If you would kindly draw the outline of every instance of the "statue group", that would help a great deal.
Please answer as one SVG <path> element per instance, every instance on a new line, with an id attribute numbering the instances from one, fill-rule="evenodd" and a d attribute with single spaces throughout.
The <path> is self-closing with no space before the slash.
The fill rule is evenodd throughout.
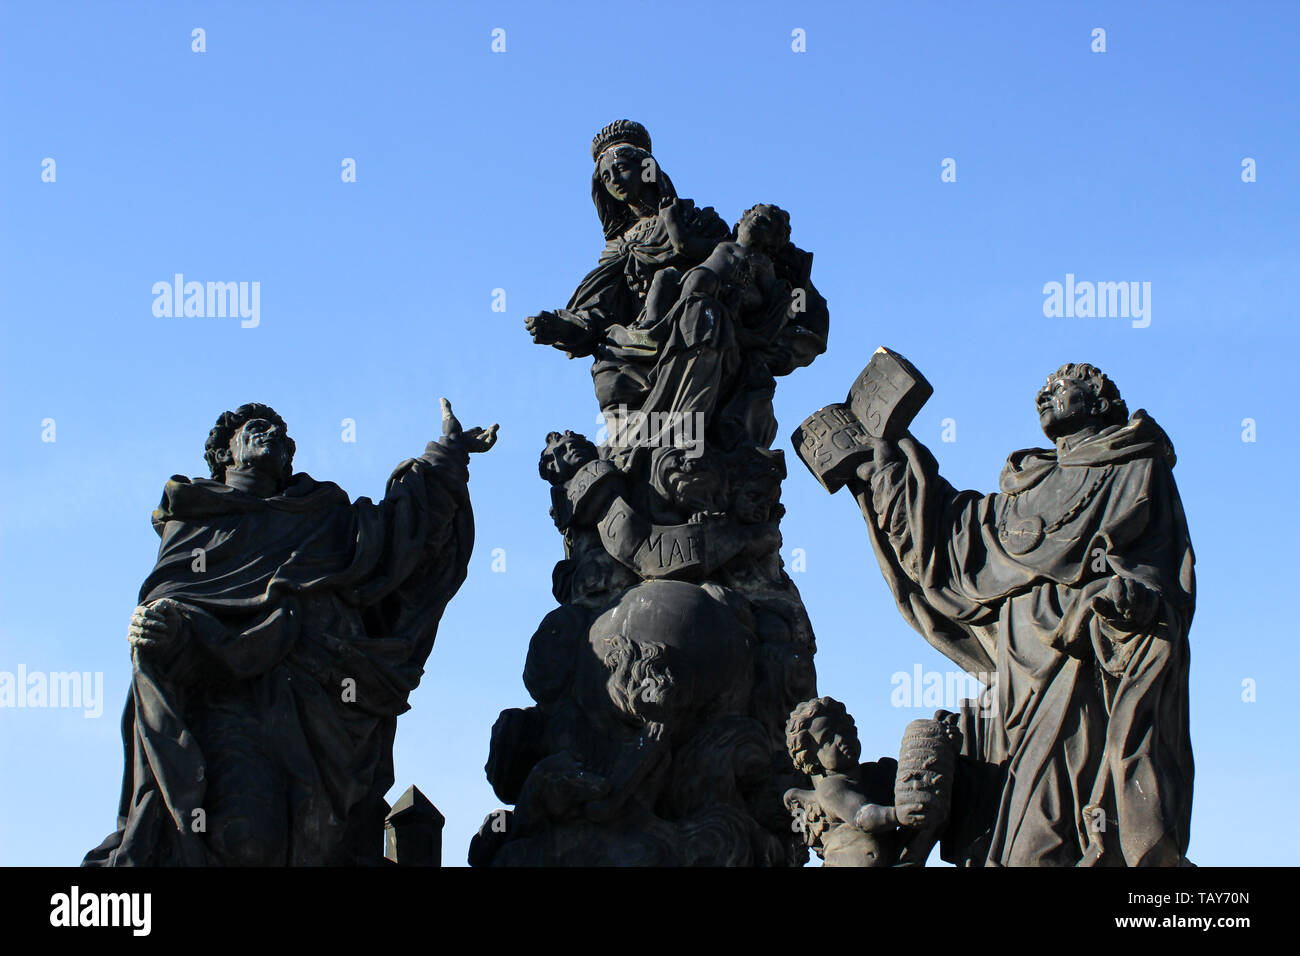
<path id="1" fill-rule="evenodd" d="M 816 854 L 829 866 L 922 866 L 937 843 L 943 859 L 962 865 L 1184 865 L 1193 785 L 1187 701 L 1188 631 L 1194 605 L 1193 555 L 1173 475 L 1173 445 L 1145 411 L 1129 414 L 1114 384 L 1092 365 L 1066 365 L 1049 376 L 1035 403 L 1051 448 L 1012 453 L 996 494 L 954 491 L 908 428 L 931 388 L 903 357 L 881 348 L 841 402 L 813 414 L 793 436 L 799 457 L 830 492 L 846 485 L 857 500 L 883 574 L 905 620 L 958 666 L 989 681 L 979 699 L 907 726 L 898 755 L 863 764 L 856 725 L 841 702 L 818 695 L 813 627 L 780 557 L 784 459 L 772 404 L 777 379 L 809 365 L 826 350 L 830 312 L 811 280 L 812 255 L 793 244 L 790 214 L 760 201 L 733 223 L 677 194 L 641 124 L 621 119 L 593 139 L 591 190 L 606 246 L 566 306 L 525 320 L 535 343 L 587 358 L 605 426 L 595 440 L 569 430 L 547 434 L 538 464 L 564 550 L 550 582 L 556 604 L 533 633 L 522 675 L 533 706 L 504 710 L 492 728 L 486 774 L 503 807 L 488 814 L 468 851 L 472 866 L 793 866 Z M 163 542 L 129 628 L 134 677 L 123 723 L 126 763 L 118 826 L 86 864 L 381 864 L 396 722 L 430 652 L 441 613 L 464 579 L 474 534 L 467 488 L 469 454 L 492 448 L 497 426 L 464 430 L 444 402 L 443 438 L 397 468 L 379 505 L 292 471 L 293 445 L 272 409 L 251 404 L 220 416 L 206 447 L 211 479 L 172 478 L 153 520 Z"/>

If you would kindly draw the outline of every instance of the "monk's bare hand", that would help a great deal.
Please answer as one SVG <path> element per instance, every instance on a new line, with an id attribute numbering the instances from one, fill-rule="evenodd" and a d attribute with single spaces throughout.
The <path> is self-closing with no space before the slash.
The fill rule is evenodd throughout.
<path id="1" fill-rule="evenodd" d="M 856 477 L 863 482 L 870 483 L 874 475 L 891 463 L 903 460 L 902 456 L 896 444 L 889 440 L 869 437 L 868 441 L 872 456 L 856 468 Z"/>
<path id="2" fill-rule="evenodd" d="M 133 649 L 148 652 L 152 652 L 169 647 L 179 635 L 181 620 L 180 605 L 172 599 L 164 598 L 145 605 L 137 606 L 132 615 L 128 630 L 128 641 Z"/>
<path id="3" fill-rule="evenodd" d="M 1111 578 L 1105 591 L 1093 600 L 1093 610 L 1111 624 L 1132 631 L 1139 630 L 1149 625 L 1156 616 L 1159 600 L 1159 595 L 1137 579 L 1117 574 Z"/>
<path id="4" fill-rule="evenodd" d="M 877 467 L 882 467 L 889 463 L 902 460 L 902 456 L 895 442 L 891 440 L 870 438 L 873 459 Z"/>

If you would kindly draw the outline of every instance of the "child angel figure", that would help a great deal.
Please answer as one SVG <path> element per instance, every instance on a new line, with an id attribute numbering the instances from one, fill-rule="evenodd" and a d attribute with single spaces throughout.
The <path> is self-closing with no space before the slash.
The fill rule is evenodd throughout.
<path id="1" fill-rule="evenodd" d="M 710 296 L 720 300 L 747 326 L 755 326 L 754 314 L 766 311 L 765 306 L 777 299 L 781 305 L 788 304 L 788 285 L 782 286 L 777 275 L 774 258 L 790 241 L 790 221 L 788 213 L 773 204 L 758 204 L 745 211 L 734 227 L 735 239 L 717 243 L 708 257 L 699 265 L 680 277 L 675 270 L 662 270 L 648 295 L 643 323 L 651 326 L 675 302 L 685 300 L 694 295 Z M 668 217 L 669 236 L 674 234 L 673 219 Z"/>
<path id="2" fill-rule="evenodd" d="M 787 746 L 795 767 L 812 778 L 812 790 L 788 789 L 784 802 L 809 845 L 828 866 L 922 866 L 948 817 L 960 737 L 952 716 L 940 711 L 934 720 L 914 720 L 905 730 L 900 762 L 887 757 L 871 763 L 859 764 L 861 749 L 854 721 L 842 703 L 826 696 L 803 702 L 791 714 L 787 724 Z"/>
<path id="3" fill-rule="evenodd" d="M 715 412 L 726 409 L 735 426 L 766 448 L 777 427 L 770 409 L 773 376 L 753 369 L 754 357 L 780 347 L 777 340 L 795 312 L 791 282 L 781 276 L 776 262 L 790 244 L 789 214 L 768 203 L 748 208 L 735 227 L 735 238 L 718 242 L 704 261 L 684 274 L 669 266 L 656 272 L 638 320 L 629 326 L 609 328 L 610 353 L 644 368 L 642 374 L 649 385 L 639 409 L 644 413 L 659 413 L 669 422 L 688 414 L 701 414 L 703 422 L 714 424 Z M 668 234 L 674 235 L 673 219 L 668 216 Z"/>
<path id="4" fill-rule="evenodd" d="M 861 749 L 854 721 L 842 703 L 830 697 L 818 697 L 796 706 L 787 723 L 787 746 L 795 768 L 811 777 L 812 790 L 790 789 L 784 795 L 785 805 L 794 816 L 795 829 L 803 829 L 807 843 L 828 866 L 891 866 L 897 854 L 897 816 L 892 802 L 897 763 L 888 757 L 874 763 L 859 764 Z"/>

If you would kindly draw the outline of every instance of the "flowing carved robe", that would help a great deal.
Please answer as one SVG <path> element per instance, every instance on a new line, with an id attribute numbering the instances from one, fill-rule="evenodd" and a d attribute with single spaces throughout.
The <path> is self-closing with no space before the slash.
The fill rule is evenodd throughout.
<path id="1" fill-rule="evenodd" d="M 959 837 L 945 840 L 945 859 L 970 865 L 1176 865 L 1184 862 L 1189 837 L 1193 767 L 1188 718 L 1188 633 L 1194 609 L 1194 556 L 1173 475 L 1174 452 L 1164 432 L 1140 409 L 1127 423 L 1068 444 L 1065 451 L 1034 449 L 1011 454 L 997 495 L 955 491 L 939 474 L 933 456 L 909 434 L 896 443 L 903 460 L 888 463 L 853 484 L 882 570 L 907 621 L 943 654 L 983 679 L 996 674 L 980 714 L 968 704 L 963 715 L 966 753 L 987 771 L 984 795 L 967 806 L 968 820 L 953 822 Z M 1140 593 L 1154 609 L 1148 620 L 1129 626 L 1098 613 L 1096 603 L 1116 575 L 1141 583 Z"/>
<path id="2" fill-rule="evenodd" d="M 140 604 L 170 597 L 183 606 L 179 639 L 154 653 L 136 654 L 133 681 L 122 721 L 126 761 L 117 831 L 86 856 L 85 865 L 195 865 L 266 860 L 266 845 L 281 865 L 378 863 L 388 788 L 393 784 L 392 748 L 397 718 L 420 679 L 444 608 L 464 580 L 473 540 L 466 453 L 431 442 L 423 455 L 396 468 L 380 504 L 361 497 L 354 505 L 338 486 L 298 472 L 283 492 L 264 500 L 213 480 L 173 477 L 152 520 L 162 540 L 156 566 L 140 590 Z M 208 840 L 220 840 L 226 852 L 217 854 Z"/>

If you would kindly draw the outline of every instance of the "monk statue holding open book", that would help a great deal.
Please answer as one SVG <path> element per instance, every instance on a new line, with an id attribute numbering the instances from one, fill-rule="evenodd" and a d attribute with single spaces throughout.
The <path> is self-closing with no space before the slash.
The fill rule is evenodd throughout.
<path id="1" fill-rule="evenodd" d="M 960 716 L 963 762 L 958 770 L 952 817 L 943 837 L 943 858 L 964 865 L 1183 865 L 1189 838 L 1193 769 L 1188 716 L 1189 630 L 1195 605 L 1194 556 L 1173 472 L 1176 457 L 1170 439 L 1143 409 L 1130 413 L 1114 382 L 1091 364 L 1066 364 L 1050 374 L 1035 396 L 1035 409 L 1050 446 L 1011 453 L 995 494 L 956 490 L 940 476 L 935 458 L 906 429 L 932 389 L 903 357 L 880 348 L 851 389 L 847 400 L 811 415 L 793 436 L 802 460 L 830 492 L 847 485 L 861 509 L 880 568 L 904 618 L 932 645 L 971 674 L 995 674 L 985 702 L 968 701 Z"/>

